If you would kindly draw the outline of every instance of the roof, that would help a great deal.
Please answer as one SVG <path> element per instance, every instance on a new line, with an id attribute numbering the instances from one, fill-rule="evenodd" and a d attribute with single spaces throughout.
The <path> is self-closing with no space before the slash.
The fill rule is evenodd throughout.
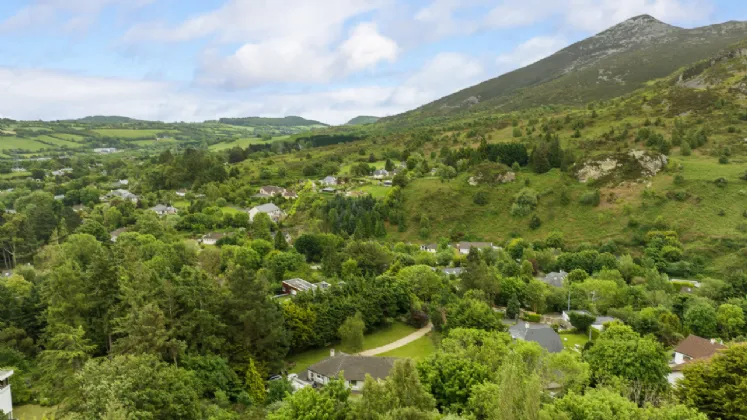
<path id="1" fill-rule="evenodd" d="M 545 349 L 549 352 L 553 353 L 562 352 L 563 346 L 560 337 L 548 324 L 528 323 L 520 320 L 514 325 L 509 328 L 509 332 L 512 338 L 527 341 L 535 342 Z"/>
<path id="2" fill-rule="evenodd" d="M 697 358 L 710 357 L 718 351 L 727 348 L 723 345 L 712 341 L 695 335 L 690 335 L 675 347 L 675 352 L 683 354 L 692 358 Z"/>
<path id="3" fill-rule="evenodd" d="M 438 244 L 433 243 L 431 244 L 425 244 L 421 245 L 421 248 L 424 249 L 432 249 L 437 250 L 438 248 Z"/>
<path id="4" fill-rule="evenodd" d="M 174 207 L 161 204 L 159 204 L 155 206 L 149 209 L 156 212 L 161 212 L 165 211 L 176 210 Z"/>
<path id="5" fill-rule="evenodd" d="M 449 275 L 453 274 L 454 275 L 461 275 L 464 270 L 462 267 L 450 267 L 452 268 L 447 267 L 442 270 L 443 273 Z"/>
<path id="6" fill-rule="evenodd" d="M 262 213 L 270 213 L 275 212 L 281 210 L 273 203 L 267 203 L 254 207 L 255 210 Z"/>
<path id="7" fill-rule="evenodd" d="M 288 285 L 290 287 L 300 291 L 307 291 L 312 289 L 316 289 L 317 286 L 305 280 L 298 278 L 293 279 L 285 280 L 281 283 Z"/>
<path id="8" fill-rule="evenodd" d="M 203 240 L 208 239 L 213 239 L 218 240 L 226 236 L 226 234 L 224 233 L 215 232 L 211 232 L 202 236 L 202 238 Z"/>
<path id="9" fill-rule="evenodd" d="M 8 378 L 14 374 L 14 371 L 12 370 L 0 370 L 0 380 L 4 380 Z"/>
<path id="10" fill-rule="evenodd" d="M 388 375 L 397 359 L 390 357 L 362 356 L 342 354 L 324 360 L 309 367 L 308 370 L 330 378 L 336 377 L 341 371 L 346 381 L 364 381 L 367 374 L 372 376 L 375 379 L 385 379 Z"/>
<path id="11" fill-rule="evenodd" d="M 383 169 L 379 169 L 374 171 L 374 175 L 388 175 L 389 172 L 387 170 Z"/>
<path id="12" fill-rule="evenodd" d="M 617 321 L 617 318 L 608 316 L 600 316 L 595 319 L 595 320 L 592 325 L 602 325 L 606 323 L 611 322 Z"/>
<path id="13" fill-rule="evenodd" d="M 492 243 L 488 242 L 459 242 L 461 243 L 457 243 L 457 248 L 461 249 L 478 248 L 483 248 L 492 247 L 493 245 Z"/>
<path id="14" fill-rule="evenodd" d="M 267 191 L 271 194 L 280 194 L 285 192 L 285 189 L 281 187 L 275 186 L 262 186 L 260 190 Z"/>
<path id="15" fill-rule="evenodd" d="M 564 279 L 569 275 L 566 272 L 561 270 L 560 272 L 552 272 L 547 274 L 542 280 L 546 284 L 556 287 L 562 287 Z"/>
<path id="16" fill-rule="evenodd" d="M 293 191 L 285 191 L 281 194 L 285 197 L 297 197 L 297 194 Z"/>

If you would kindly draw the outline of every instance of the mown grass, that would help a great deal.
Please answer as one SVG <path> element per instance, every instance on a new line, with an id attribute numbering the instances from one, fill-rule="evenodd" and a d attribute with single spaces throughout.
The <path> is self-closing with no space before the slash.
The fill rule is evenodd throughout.
<path id="1" fill-rule="evenodd" d="M 11 150 L 20 149 L 34 151 L 38 151 L 43 149 L 51 147 L 47 145 L 34 140 L 33 138 L 20 138 L 13 136 L 2 136 L 0 139 L 0 150 Z"/>
<path id="2" fill-rule="evenodd" d="M 45 407 L 38 405 L 29 404 L 29 405 L 16 406 L 13 410 L 14 417 L 20 420 L 41 420 L 46 417 L 47 419 L 52 420 L 54 419 L 54 415 L 56 411 L 56 407 Z"/>
<path id="3" fill-rule="evenodd" d="M 162 133 L 172 133 L 177 131 L 175 130 L 140 129 L 97 129 L 93 131 L 103 136 L 126 139 L 136 139 L 148 137 L 152 137 L 155 139 L 156 136 Z"/>
<path id="4" fill-rule="evenodd" d="M 383 186 L 379 185 L 366 185 L 359 188 L 355 188 L 354 191 L 361 191 L 369 193 L 373 198 L 384 198 L 392 188 L 392 187 Z"/>
<path id="5" fill-rule="evenodd" d="M 410 358 L 416 360 L 420 360 L 425 358 L 434 353 L 435 353 L 436 349 L 433 338 L 431 334 L 428 334 L 406 345 L 388 352 L 380 354 L 377 356 L 387 357 Z"/>
<path id="6" fill-rule="evenodd" d="M 564 332 L 559 334 L 562 342 L 565 349 L 573 350 L 576 349 L 577 344 L 581 349 L 588 341 L 588 335 L 583 333 L 574 332 L 572 333 L 568 332 Z"/>
<path id="7" fill-rule="evenodd" d="M 390 326 L 373 332 L 364 336 L 364 350 L 370 350 L 390 343 L 400 339 L 418 330 L 400 322 L 395 322 Z M 338 343 L 327 347 L 316 349 L 308 350 L 301 353 L 289 356 L 286 361 L 293 365 L 289 370 L 290 373 L 301 373 L 311 365 L 327 358 L 330 354 L 330 349 L 334 348 L 337 351 L 352 353 Z"/>
<path id="8" fill-rule="evenodd" d="M 251 144 L 268 144 L 272 142 L 272 140 L 268 141 L 264 141 L 259 138 L 241 138 L 231 142 L 221 143 L 214 144 L 209 147 L 210 150 L 217 151 L 230 149 L 234 147 L 238 147 L 245 148 Z"/>

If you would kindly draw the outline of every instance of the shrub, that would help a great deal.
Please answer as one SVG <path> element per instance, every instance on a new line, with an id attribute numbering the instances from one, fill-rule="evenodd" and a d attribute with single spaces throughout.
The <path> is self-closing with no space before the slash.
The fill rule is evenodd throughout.
<path id="1" fill-rule="evenodd" d="M 542 223 L 540 218 L 535 214 L 532 217 L 529 224 L 529 228 L 532 230 L 536 230 L 540 227 Z"/>
<path id="2" fill-rule="evenodd" d="M 713 182 L 715 183 L 717 187 L 724 188 L 728 185 L 728 181 L 724 178 L 722 177 L 717 179 Z"/>
<path id="3" fill-rule="evenodd" d="M 729 162 L 729 158 L 727 156 L 723 155 L 719 157 L 719 163 L 722 164 L 728 164 Z"/>
<path id="4" fill-rule="evenodd" d="M 719 209 L 717 212 L 718 216 L 721 216 L 722 217 L 726 215 L 726 211 L 723 209 Z"/>
<path id="5" fill-rule="evenodd" d="M 741 180 L 747 181 L 747 171 L 745 171 L 745 173 L 741 176 L 740 177 Z"/>
<path id="6" fill-rule="evenodd" d="M 682 142 L 680 152 L 682 156 L 690 156 L 692 153 L 692 149 L 688 141 L 686 140 Z"/>
<path id="7" fill-rule="evenodd" d="M 522 320 L 529 322 L 540 322 L 542 317 L 540 314 L 530 313 L 524 313 L 521 317 Z"/>
<path id="8" fill-rule="evenodd" d="M 586 332 L 594 322 L 596 319 L 594 316 L 574 311 L 569 314 L 570 323 L 579 331 Z"/>
<path id="9" fill-rule="evenodd" d="M 684 176 L 680 174 L 676 174 L 674 178 L 674 184 L 676 185 L 680 185 L 684 184 L 685 180 Z"/>
<path id="10" fill-rule="evenodd" d="M 511 213 L 513 216 L 520 217 L 528 215 L 537 207 L 538 199 L 538 195 L 536 191 L 530 188 L 522 188 L 514 197 L 514 203 L 511 209 Z"/>
<path id="11" fill-rule="evenodd" d="M 589 206 L 595 207 L 599 205 L 601 200 L 601 196 L 599 190 L 592 190 L 594 191 L 589 191 L 583 194 L 580 198 L 580 203 L 584 205 Z"/>
<path id="12" fill-rule="evenodd" d="M 487 193 L 481 191 L 476 193 L 475 193 L 473 197 L 473 202 L 478 205 L 486 205 L 488 202 L 488 197 Z"/>

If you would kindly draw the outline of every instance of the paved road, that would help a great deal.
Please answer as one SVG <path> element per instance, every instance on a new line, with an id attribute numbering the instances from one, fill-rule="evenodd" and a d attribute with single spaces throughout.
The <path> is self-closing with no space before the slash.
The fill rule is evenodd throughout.
<path id="1" fill-rule="evenodd" d="M 366 356 L 372 356 L 387 352 L 396 349 L 412 342 L 422 337 L 432 330 L 433 326 L 430 322 L 427 326 L 420 329 L 405 337 L 393 342 L 383 346 L 365 351 L 359 353 L 359 355 Z"/>

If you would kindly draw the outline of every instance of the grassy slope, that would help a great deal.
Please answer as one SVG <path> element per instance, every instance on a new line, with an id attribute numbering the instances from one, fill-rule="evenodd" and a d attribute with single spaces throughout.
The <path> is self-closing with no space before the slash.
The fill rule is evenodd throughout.
<path id="1" fill-rule="evenodd" d="M 383 357 L 411 358 L 417 360 L 422 359 L 434 353 L 436 349 L 432 335 L 428 334 L 406 345 L 388 352 L 377 355 Z"/>

